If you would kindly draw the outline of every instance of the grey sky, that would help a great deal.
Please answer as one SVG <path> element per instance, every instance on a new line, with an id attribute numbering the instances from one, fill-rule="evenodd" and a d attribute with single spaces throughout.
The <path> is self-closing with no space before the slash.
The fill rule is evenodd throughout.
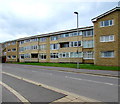
<path id="1" fill-rule="evenodd" d="M 76 11 L 79 12 L 79 27 L 89 26 L 93 25 L 91 21 L 91 19 L 117 6 L 117 0 L 114 1 L 116 2 L 83 2 L 80 0 L 0 0 L 0 42 L 16 39 L 29 36 L 37 35 L 39 34 L 52 32 L 64 30 L 69 29 L 76 28 L 76 15 L 72 12 Z"/>

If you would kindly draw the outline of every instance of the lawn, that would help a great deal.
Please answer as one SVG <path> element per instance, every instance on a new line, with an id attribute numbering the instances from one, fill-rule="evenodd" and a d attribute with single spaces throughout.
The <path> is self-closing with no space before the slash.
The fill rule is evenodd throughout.
<path id="1" fill-rule="evenodd" d="M 19 64 L 32 65 L 46 66 L 62 67 L 71 68 L 77 68 L 77 64 L 71 63 L 29 63 L 19 62 L 15 62 L 15 64 Z M 79 64 L 79 68 L 83 69 L 87 69 L 100 70 L 107 70 L 118 71 L 119 70 L 120 72 L 120 67 L 112 66 L 99 66 L 91 64 Z"/>

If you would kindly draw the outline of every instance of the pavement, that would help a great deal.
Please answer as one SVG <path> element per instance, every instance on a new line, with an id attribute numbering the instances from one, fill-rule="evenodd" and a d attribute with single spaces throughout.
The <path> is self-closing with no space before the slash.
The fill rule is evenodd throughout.
<path id="1" fill-rule="evenodd" d="M 58 102 L 61 103 L 61 102 L 66 104 L 67 102 L 68 104 L 73 102 L 74 103 L 84 104 L 86 102 L 97 102 L 99 104 L 105 104 L 97 100 L 92 99 L 82 96 L 81 96 L 64 91 L 41 83 L 35 82 L 31 80 L 30 80 L 20 77 L 14 75 L 9 73 L 3 72 L 3 73 L 2 77 L 3 76 L 2 80 L 3 84 L 1 84 L 5 87 L 2 87 L 3 92 L 2 93 L 3 103 L 1 104 L 6 104 L 4 103 L 6 102 L 10 102 L 11 104 L 16 102 L 21 104 L 40 104 L 38 103 L 43 104 L 58 104 Z M 17 90 L 17 94 L 19 92 L 20 95 L 18 97 L 18 94 L 13 95 L 13 91 L 16 92 Z M 21 96 L 24 95 L 24 98 L 25 100 L 22 99 L 21 101 L 20 97 Z M 9 88 L 5 86 L 10 86 L 10 88 Z M 22 101 L 24 103 L 20 103 Z M 10 92 L 8 91 L 9 89 L 10 91 Z M 15 97 L 17 96 L 18 98 Z M 14 90 L 15 88 L 15 91 Z M 6 103 L 7 104 L 9 103 Z"/>
<path id="2" fill-rule="evenodd" d="M 87 74 L 69 71 L 66 69 L 70 69 L 71 70 L 73 68 L 69 68 L 61 69 L 63 68 L 53 67 L 40 66 L 28 65 L 23 65 L 17 64 L 19 65 L 13 64 L 3 64 L 2 73 L 9 76 L 25 81 L 26 81 L 29 83 L 36 84 L 34 85 L 45 87 L 43 88 L 49 89 L 53 91 L 67 95 L 62 98 L 52 101 L 53 104 L 56 102 L 100 102 L 98 101 L 107 102 L 114 102 L 118 101 L 118 87 L 120 87 L 120 85 L 118 85 L 118 78 L 114 77 L 107 76 L 103 76 L 91 74 Z M 10 82 L 14 83 L 15 82 L 9 81 Z M 58 68 L 58 70 L 56 69 Z M 8 77 L 7 79 L 9 79 Z M 64 70 L 66 71 L 63 71 Z"/>
<path id="3" fill-rule="evenodd" d="M 110 71 L 106 70 L 108 71 L 104 70 L 96 70 L 86 69 L 82 69 L 68 68 L 58 67 L 44 66 L 28 65 L 21 65 L 23 66 L 29 66 L 38 68 L 42 69 L 51 70 L 55 70 L 69 72 L 79 73 L 88 74 L 96 75 L 105 76 L 116 77 L 120 77 L 120 72 L 118 71 Z M 18 64 L 20 65 L 22 64 Z"/>
<path id="4" fill-rule="evenodd" d="M 30 103 L 31 104 L 33 103 L 34 104 L 34 102 L 46 102 L 46 104 L 47 104 L 58 99 L 65 97 L 67 95 L 65 95 L 61 93 L 56 92 L 49 89 L 47 89 L 39 85 L 40 86 L 33 84 L 29 83 L 23 80 L 18 79 L 14 77 L 4 74 L 3 73 L 2 78 L 3 83 L 7 84 L 9 86 L 13 89 L 14 89 L 22 95 L 24 95 L 24 96 Z M 7 103 L 8 101 L 10 102 L 11 97 L 10 100 L 8 96 L 7 101 L 6 100 L 6 93 L 3 93 L 3 101 L 4 99 Z M 12 99 L 12 102 L 15 102 L 15 97 L 14 99 L 11 95 Z M 4 90 L 4 89 L 3 87 L 3 91 L 6 91 L 8 90 Z M 16 102 L 18 102 L 17 100 Z M 9 96 L 9 93 L 8 94 Z"/>

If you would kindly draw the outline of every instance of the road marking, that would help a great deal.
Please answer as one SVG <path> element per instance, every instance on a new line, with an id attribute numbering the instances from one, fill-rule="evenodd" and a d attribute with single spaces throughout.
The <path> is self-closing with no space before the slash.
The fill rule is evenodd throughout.
<path id="1" fill-rule="evenodd" d="M 69 71 L 56 70 L 53 71 L 57 71 L 59 72 L 63 73 L 61 72 L 66 73 L 70 73 L 74 74 L 72 73 L 77 74 L 88 75 L 86 76 L 90 75 L 91 76 L 103 77 L 116 79 L 120 79 L 120 78 L 116 77 L 104 76 L 104 73 L 103 76 L 101 75 L 95 75 L 93 72 L 93 74 L 82 72 Z M 109 75 L 111 74 L 107 74 L 105 75 Z M 115 76 L 117 76 L 116 74 Z"/>
<path id="2" fill-rule="evenodd" d="M 2 73 L 10 76 L 16 78 L 27 82 L 30 83 L 40 86 L 40 85 L 45 88 L 48 89 L 53 90 L 53 91 L 67 95 L 66 97 L 63 97 L 69 99 L 70 101 L 69 102 L 73 102 L 71 101 L 77 100 L 80 102 L 101 102 L 101 101 L 93 99 L 83 96 L 79 95 L 69 92 L 63 90 L 50 86 L 49 86 L 45 84 L 36 82 L 22 77 L 14 75 L 10 73 L 4 72 L 2 72 Z M 56 102 L 67 102 L 69 101 L 64 100 L 66 99 L 61 98 L 61 99 L 55 101 Z M 54 104 L 54 102 L 53 100 L 53 104 Z"/>
<path id="3" fill-rule="evenodd" d="M 32 104 L 20 94 L 12 88 L 6 84 L 0 81 L 0 84 L 4 86 L 6 88 L 12 93 L 22 102 L 25 104 Z"/>
<path id="4" fill-rule="evenodd" d="M 77 78 L 73 77 L 65 76 L 65 78 L 68 78 L 76 80 L 82 80 L 91 82 L 104 84 L 111 85 L 120 86 L 120 85 L 109 83 L 102 82 L 96 81 L 85 79 Z"/>
<path id="5" fill-rule="evenodd" d="M 43 72 L 43 74 L 52 75 L 54 74 L 50 73 Z M 37 71 L 31 70 L 33 71 L 31 72 L 39 72 Z"/>

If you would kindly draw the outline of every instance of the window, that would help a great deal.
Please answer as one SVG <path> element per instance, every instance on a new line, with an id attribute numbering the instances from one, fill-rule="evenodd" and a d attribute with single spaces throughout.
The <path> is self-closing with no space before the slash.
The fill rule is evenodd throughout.
<path id="1" fill-rule="evenodd" d="M 34 38 L 30 40 L 31 42 L 36 41 L 38 41 L 38 38 Z"/>
<path id="2" fill-rule="evenodd" d="M 12 59 L 15 59 L 17 57 L 14 55 L 12 55 Z"/>
<path id="3" fill-rule="evenodd" d="M 24 54 L 24 58 L 30 58 L 30 54 Z"/>
<path id="4" fill-rule="evenodd" d="M 100 42 L 109 42 L 114 41 L 114 35 L 109 35 L 107 36 L 101 36 L 100 38 Z"/>
<path id="5" fill-rule="evenodd" d="M 112 26 L 114 23 L 114 21 L 112 20 L 108 20 L 104 21 L 101 21 L 100 23 L 100 27 Z"/>
<path id="6" fill-rule="evenodd" d="M 50 55 L 50 59 L 51 58 L 53 59 L 58 58 L 58 53 L 51 53 Z"/>
<path id="7" fill-rule="evenodd" d="M 46 48 L 46 44 L 42 44 L 44 45 L 40 45 L 40 50 L 45 50 Z"/>
<path id="8" fill-rule="evenodd" d="M 12 51 L 10 50 L 12 49 L 8 49 L 8 52 Z"/>
<path id="9" fill-rule="evenodd" d="M 42 37 L 44 38 L 40 38 L 40 42 L 45 42 L 46 41 L 46 37 Z"/>
<path id="10" fill-rule="evenodd" d="M 20 52 L 24 51 L 24 47 L 20 47 L 19 49 L 19 53 Z"/>
<path id="11" fill-rule="evenodd" d="M 7 59 L 10 59 L 11 57 L 12 56 L 7 56 Z"/>
<path id="12" fill-rule="evenodd" d="M 20 59 L 24 59 L 24 54 L 20 54 Z"/>
<path id="13" fill-rule="evenodd" d="M 60 43 L 60 48 L 64 48 L 69 47 L 69 42 L 62 42 L 64 43 Z"/>
<path id="14" fill-rule="evenodd" d="M 82 34 L 81 30 L 80 32 L 76 32 L 70 33 L 68 34 L 72 37 L 73 36 L 83 35 Z"/>
<path id="15" fill-rule="evenodd" d="M 42 53 L 39 55 L 40 59 L 46 59 L 46 54 L 44 53 Z"/>
<path id="16" fill-rule="evenodd" d="M 31 58 L 38 58 L 38 54 L 36 53 L 31 53 Z"/>
<path id="17" fill-rule="evenodd" d="M 74 42 L 70 42 L 70 46 L 73 47 L 75 47 L 82 46 L 81 41 L 72 41 Z"/>
<path id="18" fill-rule="evenodd" d="M 20 44 L 23 44 L 24 42 L 25 41 L 20 41 Z"/>
<path id="19" fill-rule="evenodd" d="M 13 48 L 12 51 L 16 51 L 16 48 Z"/>
<path id="20" fill-rule="evenodd" d="M 51 44 L 50 47 L 51 50 L 54 50 L 59 49 L 59 44 Z"/>
<path id="21" fill-rule="evenodd" d="M 10 44 L 14 45 L 16 44 L 16 43 L 15 41 Z"/>
<path id="22" fill-rule="evenodd" d="M 62 52 L 64 53 L 59 53 L 59 57 L 62 58 L 69 58 L 70 57 L 70 53 L 68 52 Z"/>
<path id="23" fill-rule="evenodd" d="M 106 52 L 101 52 L 101 57 L 110 58 L 114 57 L 114 51 L 104 51 Z"/>
<path id="24" fill-rule="evenodd" d="M 86 59 L 93 59 L 94 57 L 94 52 L 88 51 L 89 52 L 84 52 L 83 54 L 83 58 Z"/>
<path id="25" fill-rule="evenodd" d="M 28 39 L 23 41 L 25 42 L 24 43 L 30 42 L 30 40 Z"/>
<path id="26" fill-rule="evenodd" d="M 6 52 L 3 52 L 3 55 L 6 55 Z"/>
<path id="27" fill-rule="evenodd" d="M 8 43 L 8 47 L 10 44 L 11 43 Z"/>
<path id="28" fill-rule="evenodd" d="M 70 52 L 70 57 L 73 58 L 77 58 L 80 57 L 78 58 L 82 57 L 83 57 L 83 56 L 82 52 Z"/>
<path id="29" fill-rule="evenodd" d="M 30 49 L 34 50 L 38 49 L 38 46 L 36 45 L 34 45 L 30 47 L 32 48 Z"/>
<path id="30" fill-rule="evenodd" d="M 51 36 L 50 39 L 51 37 L 51 41 L 58 40 L 58 36 Z"/>
<path id="31" fill-rule="evenodd" d="M 23 47 L 25 51 L 26 50 L 30 50 L 32 48 L 29 46 L 25 46 L 27 47 Z"/>
<path id="32" fill-rule="evenodd" d="M 94 41 L 93 40 L 89 40 L 87 41 L 83 41 L 83 47 L 86 48 L 93 48 L 94 46 Z"/>
<path id="33" fill-rule="evenodd" d="M 68 34 L 70 33 L 65 33 L 67 34 L 61 34 L 60 37 L 63 38 L 71 36 Z"/>
<path id="34" fill-rule="evenodd" d="M 84 37 L 88 37 L 93 36 L 93 30 L 85 30 L 87 31 L 83 31 L 83 35 Z"/>

